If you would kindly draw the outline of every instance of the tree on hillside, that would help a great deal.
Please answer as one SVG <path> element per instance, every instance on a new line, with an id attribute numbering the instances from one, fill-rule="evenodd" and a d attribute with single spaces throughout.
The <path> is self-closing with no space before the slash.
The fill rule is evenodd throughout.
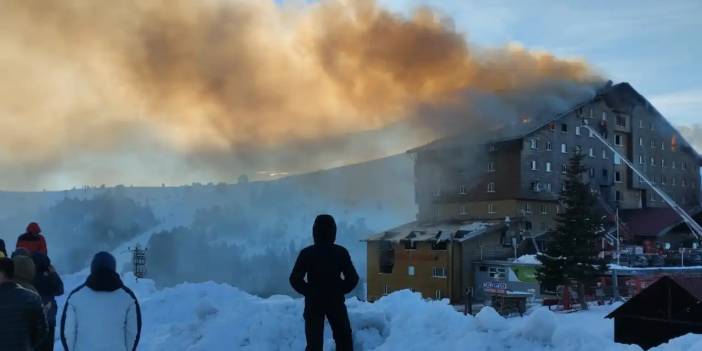
<path id="1" fill-rule="evenodd" d="M 576 283 L 580 302 L 583 308 L 587 308 L 584 299 L 585 287 L 593 284 L 597 273 L 606 270 L 606 262 L 598 256 L 597 241 L 603 230 L 604 226 L 602 218 L 597 209 L 595 196 L 591 193 L 589 185 L 583 181 L 583 176 L 586 170 L 582 163 L 583 155 L 578 153 L 570 158 L 564 188 L 560 195 L 560 203 L 562 210 L 556 217 L 556 228 L 550 233 L 551 237 L 545 251 L 537 257 L 542 264 L 537 270 L 537 278 L 544 287 L 553 288 L 562 285 L 566 288 Z"/>

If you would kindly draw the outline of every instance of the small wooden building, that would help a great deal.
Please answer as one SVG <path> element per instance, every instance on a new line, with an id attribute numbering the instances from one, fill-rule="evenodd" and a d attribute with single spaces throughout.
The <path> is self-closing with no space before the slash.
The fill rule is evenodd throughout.
<path id="1" fill-rule="evenodd" d="M 646 349 L 662 344 L 673 338 L 690 333 L 697 333 L 702 334 L 702 276 L 663 276 L 618 308 L 609 314 L 606 318 L 614 318 L 614 327 L 615 341 L 619 343 L 636 344 Z"/>

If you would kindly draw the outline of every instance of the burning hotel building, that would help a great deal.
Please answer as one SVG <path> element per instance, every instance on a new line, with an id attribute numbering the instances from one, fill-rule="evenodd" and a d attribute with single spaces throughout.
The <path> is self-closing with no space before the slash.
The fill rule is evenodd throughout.
<path id="1" fill-rule="evenodd" d="M 510 258 L 535 251 L 547 244 L 548 233 L 555 225 L 555 217 L 561 209 L 558 201 L 568 160 L 573 153 L 582 153 L 587 171 L 586 180 L 596 194 L 602 211 L 613 217 L 616 208 L 620 210 L 622 237 L 627 243 L 652 246 L 663 237 L 690 237 L 677 226 L 683 222 L 657 194 L 653 191 L 606 146 L 592 133 L 598 133 L 652 182 L 692 215 L 700 213 L 700 169 L 702 158 L 679 133 L 649 102 L 627 83 L 609 84 L 592 98 L 556 115 L 525 117 L 515 125 L 478 138 L 459 134 L 408 151 L 415 161 L 415 200 L 418 207 L 417 220 L 367 238 L 368 299 L 373 300 L 398 289 L 413 289 L 427 298 L 448 298 L 455 303 L 461 301 L 466 290 L 473 287 L 475 274 L 485 268 L 480 262 Z M 510 273 L 491 267 L 490 276 L 503 276 Z M 613 221 L 609 234 L 616 229 Z"/>

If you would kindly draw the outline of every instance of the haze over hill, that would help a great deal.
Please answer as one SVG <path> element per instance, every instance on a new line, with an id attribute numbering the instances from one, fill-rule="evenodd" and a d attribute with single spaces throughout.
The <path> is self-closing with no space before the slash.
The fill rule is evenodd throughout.
<path id="1" fill-rule="evenodd" d="M 77 189 L 58 192 L 0 192 L 0 236 L 13 250 L 15 239 L 29 221 L 37 221 L 43 226 L 51 256 L 61 273 L 71 273 L 84 269 L 92 254 L 101 249 L 117 253 L 121 267 L 126 269 L 129 258 L 128 248 L 138 243 L 149 248 L 148 261 L 149 276 L 161 285 L 171 285 L 185 281 L 209 281 L 226 282 L 250 292 L 265 296 L 273 294 L 292 294 L 286 278 L 300 247 L 312 244 L 311 225 L 317 213 L 332 213 L 339 223 L 338 241 L 348 247 L 360 273 L 365 276 L 365 244 L 361 241 L 370 234 L 412 219 L 416 212 L 413 189 L 413 163 L 408 155 L 402 154 L 388 158 L 265 182 L 245 182 L 237 184 L 196 184 L 179 187 L 113 187 Z M 248 272 L 265 269 L 265 275 L 253 275 Z"/>

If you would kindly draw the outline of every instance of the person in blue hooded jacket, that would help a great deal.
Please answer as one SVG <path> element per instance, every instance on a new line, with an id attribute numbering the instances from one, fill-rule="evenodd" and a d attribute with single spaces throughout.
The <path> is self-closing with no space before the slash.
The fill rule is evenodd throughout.
<path id="1" fill-rule="evenodd" d="M 359 277 L 354 267 L 348 252 L 344 247 L 335 244 L 336 234 L 336 224 L 334 218 L 326 213 L 316 217 L 313 227 L 313 234 L 314 244 L 303 249 L 300 253 L 296 261 L 289 280 L 292 287 L 299 293 L 305 297 L 304 319 L 307 344 L 306 351 L 321 351 L 323 346 L 323 334 L 325 317 L 329 322 L 336 345 L 336 351 L 348 351 L 353 349 L 352 332 L 345 302 L 345 295 L 351 292 L 358 283 Z"/>
<path id="2" fill-rule="evenodd" d="M 91 265 L 91 272 L 85 283 L 73 291 L 68 297 L 63 309 L 61 321 L 61 340 L 65 351 L 132 351 L 136 350 L 139 341 L 142 321 L 140 307 L 134 293 L 123 284 L 116 270 L 116 260 L 112 255 L 106 252 L 100 252 L 94 256 Z"/>

